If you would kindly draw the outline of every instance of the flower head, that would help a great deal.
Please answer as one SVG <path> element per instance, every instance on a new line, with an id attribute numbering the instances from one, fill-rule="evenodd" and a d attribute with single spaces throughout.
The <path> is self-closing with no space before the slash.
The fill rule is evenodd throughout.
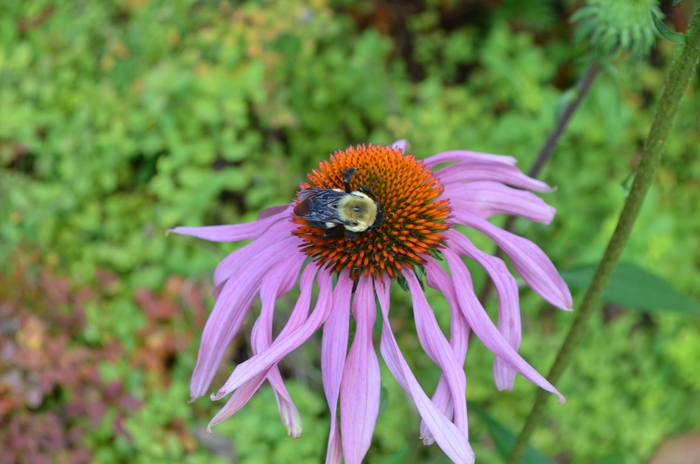
<path id="1" fill-rule="evenodd" d="M 466 225 L 488 235 L 507 253 L 519 275 L 543 298 L 561 309 L 571 309 L 571 294 L 549 259 L 531 242 L 492 225 L 487 219 L 498 214 L 516 215 L 549 224 L 555 211 L 530 191 L 551 191 L 546 184 L 523 175 L 516 167 L 514 158 L 466 151 L 443 152 L 421 162 L 407 152 L 403 140 L 391 146 L 363 145 L 337 152 L 312 172 L 293 203 L 267 211 L 255 222 L 241 225 L 177 228 L 172 231 L 215 241 L 254 240 L 221 261 L 214 274 L 216 304 L 205 328 L 191 387 L 193 399 L 206 393 L 227 346 L 241 327 L 254 301 L 259 297 L 262 306 L 251 335 L 253 357 L 238 366 L 212 399 L 232 395 L 209 426 L 230 417 L 246 403 L 265 380 L 269 381 L 276 395 L 281 418 L 293 438 L 301 435 L 301 417 L 286 389 L 276 364 L 323 326 L 321 358 L 324 388 L 332 416 L 326 463 L 360 464 L 369 447 L 379 409 L 380 382 L 379 365 L 372 337 L 378 302 L 382 318 L 380 352 L 390 371 L 412 399 L 422 417 L 421 437 L 426 444 L 436 442 L 455 463 L 474 463 L 474 455 L 469 445 L 464 364 L 470 330 L 495 354 L 494 375 L 498 389 L 512 389 L 516 372 L 564 400 L 561 394 L 517 353 L 521 336 L 517 283 L 502 260 L 482 252 L 451 226 Z M 431 399 L 423 391 L 399 350 L 388 320 L 390 288 L 394 279 L 401 279 L 411 294 L 418 339 L 427 354 L 444 372 Z M 495 327 L 476 297 L 463 256 L 483 265 L 496 286 L 499 300 L 498 323 Z M 420 283 L 419 267 L 424 271 L 427 285 L 443 293 L 451 309 L 451 327 L 449 340 L 441 331 Z M 275 301 L 293 288 L 298 279 L 300 294 L 286 325 L 273 340 L 272 321 Z M 380 212 L 361 227 L 351 216 L 338 211 L 350 200 Z M 356 322 L 356 331 L 348 349 L 350 315 Z M 311 311 L 313 283 L 319 292 Z M 444 257 L 449 273 L 436 261 Z M 314 204 L 298 206 L 313 196 Z"/>
<path id="2" fill-rule="evenodd" d="M 633 58 L 638 59 L 647 54 L 655 42 L 655 29 L 652 18 L 652 14 L 662 17 L 657 0 L 587 0 L 586 5 L 575 13 L 570 19 L 574 22 L 579 22 L 574 35 L 575 41 L 587 41 L 595 53 L 602 58 L 613 57 L 626 50 L 630 53 Z"/>
<path id="3" fill-rule="evenodd" d="M 309 177 L 312 184 L 304 183 L 303 188 L 311 187 L 343 190 L 344 186 L 341 173 L 351 169 L 357 170 L 351 179 L 350 191 L 360 187 L 369 187 L 372 193 L 379 201 L 384 218 L 380 227 L 351 239 L 342 234 L 322 240 L 318 238 L 328 230 L 312 226 L 311 222 L 296 216 L 292 219 L 299 226 L 293 233 L 304 241 L 303 250 L 320 265 L 325 265 L 334 273 L 348 268 L 351 278 L 355 279 L 361 274 L 381 279 L 385 274 L 392 279 L 399 275 L 404 266 L 411 265 L 423 266 L 426 262 L 424 256 L 431 250 L 436 250 L 444 241 L 443 232 L 449 228 L 446 221 L 451 211 L 448 199 L 438 199 L 443 192 L 443 187 L 432 171 L 410 154 L 406 154 L 398 147 L 367 145 L 336 152 L 331 156 L 330 161 L 322 161 Z M 334 224 L 335 228 L 344 229 L 343 224 Z"/>

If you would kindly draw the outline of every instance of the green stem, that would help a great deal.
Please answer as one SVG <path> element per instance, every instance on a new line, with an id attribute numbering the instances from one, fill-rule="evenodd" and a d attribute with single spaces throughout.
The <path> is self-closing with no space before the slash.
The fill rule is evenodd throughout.
<path id="1" fill-rule="evenodd" d="M 695 13 L 686 34 L 687 40 L 685 47 L 681 50 L 677 50 L 661 95 L 633 185 L 620 216 L 619 221 L 576 317 L 547 377 L 552 384 L 556 383 L 571 362 L 574 353 L 584 334 L 591 316 L 601 305 L 603 292 L 619 260 L 660 162 L 664 145 L 676 116 L 684 93 L 690 81 L 700 55 L 700 8 Z M 506 462 L 510 464 L 518 463 L 537 424 L 543 415 L 549 394 L 543 390 L 538 390 L 535 402 L 523 428 Z"/>

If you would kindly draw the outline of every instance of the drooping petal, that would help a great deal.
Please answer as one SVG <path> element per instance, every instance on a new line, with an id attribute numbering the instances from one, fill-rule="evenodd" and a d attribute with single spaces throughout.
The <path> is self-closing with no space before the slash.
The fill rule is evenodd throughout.
<path id="1" fill-rule="evenodd" d="M 435 271 L 426 274 L 426 281 L 429 286 L 441 292 L 447 300 L 450 310 L 450 345 L 458 360 L 460 366 L 464 365 L 468 346 L 470 329 L 461 311 L 452 286 L 444 284 L 450 280 L 439 265 L 434 267 L 444 275 L 443 279 L 436 278 Z M 433 405 L 449 419 L 453 417 L 453 404 L 446 378 L 444 374 L 442 374 L 432 398 Z M 420 426 L 420 437 L 426 446 L 432 444 L 435 440 L 423 419 Z"/>
<path id="2" fill-rule="evenodd" d="M 299 253 L 290 255 L 286 260 L 266 275 L 261 286 L 260 298 L 261 302 L 261 310 L 260 315 L 253 328 L 251 336 L 251 343 L 254 355 L 260 353 L 269 347 L 272 342 L 272 333 L 275 302 L 280 296 L 289 292 L 293 287 L 305 259 L 303 254 Z M 268 373 L 267 377 L 273 389 L 282 421 L 287 429 L 289 435 L 296 439 L 302 435 L 301 417 L 285 386 L 278 367 L 274 365 Z M 239 393 L 240 389 L 233 394 Z"/>
<path id="3" fill-rule="evenodd" d="M 300 253 L 293 253 L 282 260 L 266 274 L 261 285 L 260 293 L 261 307 L 260 315 L 252 331 L 252 337 L 257 340 L 252 345 L 254 352 L 259 352 L 267 348 L 272 341 L 272 327 L 275 303 L 279 297 L 289 292 L 295 284 L 300 272 L 301 267 L 305 259 L 304 255 Z"/>
<path id="4" fill-rule="evenodd" d="M 468 438 L 468 430 L 466 396 L 466 378 L 463 367 L 463 361 L 460 363 L 440 328 L 429 304 L 412 269 L 407 267 L 402 272 L 406 279 L 412 296 L 413 310 L 419 341 L 426 353 L 441 369 L 451 392 L 455 426 Z"/>
<path id="5" fill-rule="evenodd" d="M 260 292 L 262 306 L 261 313 L 253 328 L 251 339 L 251 343 L 254 355 L 268 347 L 271 341 L 274 304 L 277 297 L 288 292 L 293 286 L 305 256 L 297 252 L 289 255 L 273 266 L 263 279 Z M 281 418 L 283 423 L 287 429 L 289 435 L 298 438 L 302 432 L 301 417 L 284 385 L 277 366 L 273 366 L 267 374 L 276 396 Z M 209 429 L 215 425 L 230 417 L 246 404 L 266 379 L 266 374 L 262 373 L 245 383 L 242 387 L 235 391 L 225 405 L 214 417 L 209 424 Z"/>
<path id="6" fill-rule="evenodd" d="M 270 246 L 255 257 L 256 266 L 251 269 L 236 274 L 235 282 L 228 282 L 218 299 L 203 331 L 202 340 L 191 382 L 191 397 L 194 399 L 204 394 L 210 385 L 227 347 L 240 328 L 259 290 L 261 280 L 271 267 L 286 256 L 292 253 L 299 253 L 296 249 L 290 248 L 286 242 L 280 242 Z"/>
<path id="7" fill-rule="evenodd" d="M 207 427 L 207 431 L 211 433 L 211 428 L 227 419 L 240 410 L 250 399 L 259 388 L 265 380 L 265 375 L 260 375 L 248 382 L 235 392 L 222 408 L 210 421 Z"/>
<path id="8" fill-rule="evenodd" d="M 478 262 L 488 273 L 497 291 L 498 299 L 498 328 L 505 339 L 516 352 L 519 348 L 521 340 L 521 325 L 518 288 L 517 283 L 502 260 L 483 252 L 471 243 L 467 237 L 454 230 L 446 232 L 448 247 L 459 255 L 468 257 Z M 515 371 L 497 355 L 494 364 L 494 376 L 498 390 L 512 390 L 515 378 Z"/>
<path id="9" fill-rule="evenodd" d="M 299 242 L 291 233 L 294 227 L 293 224 L 287 221 L 279 221 L 270 227 L 256 240 L 233 252 L 223 259 L 217 266 L 214 273 L 214 285 L 218 287 L 240 268 L 251 265 L 254 256 L 272 244 L 287 240 L 290 248 L 296 248 Z"/>
<path id="10" fill-rule="evenodd" d="M 291 205 L 287 205 L 282 211 L 265 218 L 248 223 L 232 225 L 225 225 L 194 227 L 177 227 L 166 232 L 192 236 L 211 241 L 218 242 L 230 242 L 255 239 L 259 237 L 272 225 L 281 220 L 285 220 L 291 213 Z"/>
<path id="11" fill-rule="evenodd" d="M 542 250 L 533 243 L 526 239 L 501 229 L 482 219 L 463 211 L 455 210 L 450 222 L 471 227 L 487 235 L 509 256 L 516 270 L 529 286 L 544 299 L 555 306 L 565 310 L 571 310 L 572 304 L 572 299 L 569 289 L 552 263 Z"/>
<path id="12" fill-rule="evenodd" d="M 324 390 L 331 414 L 330 429 L 326 459 L 325 464 L 340 464 L 343 458 L 342 445 L 338 429 L 337 416 L 337 411 L 340 388 L 346 358 L 349 332 L 350 300 L 351 302 L 353 281 L 349 277 L 349 271 L 345 270 L 339 275 L 333 295 L 333 308 L 323 328 L 321 362 Z"/>
<path id="13" fill-rule="evenodd" d="M 372 334 L 376 316 L 376 308 L 371 277 L 361 276 L 359 280 L 353 302 L 353 315 L 356 322 L 356 331 L 345 364 L 341 382 L 340 403 L 341 414 L 340 418 L 342 445 L 346 464 L 360 464 L 369 449 L 379 410 L 380 386 L 380 374 L 378 360 L 373 345 Z"/>
<path id="14" fill-rule="evenodd" d="M 460 183 L 480 181 L 494 181 L 533 191 L 546 192 L 554 190 L 543 182 L 529 177 L 520 171 L 517 167 L 503 163 L 483 161 L 475 162 L 466 161 L 457 163 L 435 171 L 435 174 L 446 188 L 448 184 L 455 183 Z"/>
<path id="15" fill-rule="evenodd" d="M 519 373 L 538 386 L 560 397 L 559 404 L 564 404 L 566 399 L 542 376 L 519 355 L 502 336 L 490 319 L 473 291 L 471 278 L 465 265 L 459 257 L 451 249 L 447 248 L 442 250 L 451 271 L 453 285 L 462 310 L 472 329 L 483 343 L 495 354 L 500 357 Z M 426 266 L 427 272 L 435 272 L 434 266 L 429 262 Z"/>
<path id="16" fill-rule="evenodd" d="M 313 286 L 313 281 L 318 267 L 312 266 L 307 266 L 301 277 L 299 286 L 300 288 L 300 295 L 291 313 L 300 312 L 307 314 L 311 301 Z M 263 380 L 271 367 L 276 365 L 277 361 L 259 370 L 255 375 L 252 375 L 240 384 L 237 388 L 239 388 L 258 376 L 262 377 Z M 254 356 L 237 366 L 231 376 L 232 377 L 238 373 L 241 367 L 260 357 L 261 353 L 255 353 Z M 212 395 L 212 399 L 218 399 L 237 389 L 234 388 L 230 389 L 222 394 L 224 387 L 218 391 L 216 396 Z M 261 352 L 265 353 L 269 347 Z M 276 340 L 280 340 L 279 336 Z"/>
<path id="17" fill-rule="evenodd" d="M 300 326 L 293 330 L 288 330 L 286 334 L 284 329 L 267 350 L 250 358 L 246 361 L 238 365 L 225 384 L 217 393 L 211 396 L 214 401 L 230 393 L 261 372 L 267 372 L 270 367 L 278 363 L 282 358 L 305 342 L 326 320 L 332 308 L 332 278 L 326 271 L 317 274 L 317 281 L 319 288 L 319 293 L 313 313 Z M 307 267 L 302 276 L 301 289 L 301 294 L 289 320 L 295 319 L 294 312 L 307 312 L 310 301 L 310 295 L 313 285 L 313 275 L 309 269 L 313 267 L 313 274 L 319 268 L 312 262 Z"/>
<path id="18" fill-rule="evenodd" d="M 460 464 L 474 464 L 474 454 L 465 435 L 440 411 L 434 405 L 422 389 L 401 353 L 389 323 L 389 295 L 390 283 L 387 278 L 384 282 L 376 282 L 376 291 L 383 317 L 383 323 L 380 349 L 387 366 L 398 382 L 413 400 L 420 414 L 438 445 L 453 462 Z"/>
<path id="19" fill-rule="evenodd" d="M 453 209 L 460 209 L 485 219 L 497 215 L 504 214 L 522 217 L 532 221 L 546 224 L 550 224 L 556 212 L 555 208 L 548 205 L 538 196 L 528 191 L 512 188 L 496 182 L 486 181 L 477 181 L 464 184 L 453 183 L 446 186 L 443 198 L 450 198 L 450 205 Z"/>
<path id="20" fill-rule="evenodd" d="M 491 162 L 495 162 L 510 165 L 516 165 L 518 161 L 514 157 L 461 150 L 454 150 L 439 153 L 429 157 L 424 160 L 424 165 L 428 167 L 433 168 L 440 164 L 450 162 L 461 162 L 465 161 L 474 162 L 484 161 Z"/>

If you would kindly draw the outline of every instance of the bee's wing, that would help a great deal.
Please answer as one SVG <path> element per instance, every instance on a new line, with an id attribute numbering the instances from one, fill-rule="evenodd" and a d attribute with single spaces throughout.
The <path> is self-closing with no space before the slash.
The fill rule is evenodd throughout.
<path id="1" fill-rule="evenodd" d="M 345 223 L 339 216 L 337 210 L 338 203 L 346 194 L 343 192 L 329 189 L 313 188 L 301 190 L 297 197 L 299 202 L 294 209 L 294 214 L 302 219 L 310 221 L 323 223 L 330 222 L 341 225 Z"/>

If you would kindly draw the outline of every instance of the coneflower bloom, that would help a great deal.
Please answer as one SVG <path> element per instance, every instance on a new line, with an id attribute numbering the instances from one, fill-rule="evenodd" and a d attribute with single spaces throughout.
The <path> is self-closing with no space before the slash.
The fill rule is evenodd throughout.
<path id="1" fill-rule="evenodd" d="M 567 310 L 572 306 L 571 294 L 549 259 L 534 243 L 493 226 L 487 219 L 498 214 L 514 215 L 548 224 L 556 211 L 531 192 L 550 192 L 549 186 L 520 172 L 514 158 L 466 151 L 448 151 L 420 161 L 406 151 L 405 140 L 391 145 L 363 145 L 336 152 L 311 173 L 294 202 L 264 212 L 258 220 L 249 224 L 174 228 L 173 232 L 221 242 L 254 240 L 223 259 L 214 272 L 216 303 L 205 328 L 191 386 L 192 399 L 206 394 L 227 347 L 241 327 L 255 299 L 260 298 L 261 309 L 251 334 L 253 357 L 238 365 L 223 386 L 211 398 L 217 400 L 232 394 L 210 425 L 219 423 L 239 410 L 267 379 L 275 393 L 282 421 L 294 439 L 302 434 L 300 415 L 287 391 L 276 364 L 323 326 L 321 362 L 324 390 L 332 414 L 326 463 L 360 464 L 369 448 L 379 409 L 380 370 L 372 336 L 379 302 L 382 321 L 380 351 L 389 370 L 413 401 L 422 418 L 421 437 L 426 444 L 436 442 L 454 463 L 474 463 L 474 453 L 469 445 L 464 364 L 470 330 L 495 354 L 494 377 L 498 389 L 512 389 L 516 372 L 565 401 L 562 395 L 518 354 L 521 332 L 517 283 L 502 260 L 482 252 L 452 226 L 461 225 L 476 229 L 491 238 L 509 257 L 518 274 L 537 294 L 555 306 Z M 410 291 L 418 339 L 428 355 L 444 372 L 431 399 L 426 395 L 401 353 L 390 326 L 389 311 L 391 281 L 398 280 Z M 355 195 L 364 191 L 382 209 L 380 221 L 349 234 L 350 224 L 307 220 L 294 208 L 315 189 L 349 190 Z M 486 269 L 498 293 L 498 320 L 495 326 L 476 297 L 463 256 L 474 260 Z M 423 274 L 427 285 L 443 293 L 451 309 L 450 338 L 443 334 L 420 285 Z M 299 279 L 300 294 L 284 328 L 273 338 L 272 324 L 275 301 L 294 287 Z M 356 330 L 348 350 L 350 316 L 355 320 Z M 311 310 L 314 281 L 319 293 Z M 446 262 L 446 271 L 437 260 Z"/>

